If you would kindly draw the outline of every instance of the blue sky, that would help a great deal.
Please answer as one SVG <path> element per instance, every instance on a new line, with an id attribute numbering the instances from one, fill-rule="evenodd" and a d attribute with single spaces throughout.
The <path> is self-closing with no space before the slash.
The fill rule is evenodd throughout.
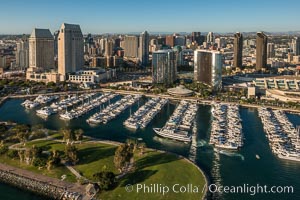
<path id="1" fill-rule="evenodd" d="M 4 0 L 0 2 L 0 34 L 9 33 L 30 33 L 34 27 L 44 28 L 48 28 L 52 31 L 58 30 L 62 22 L 80 24 L 83 33 L 88 33 L 139 32 L 145 30 L 152 32 L 188 32 L 195 31 L 206 32 L 210 31 L 217 32 L 234 32 L 239 31 L 243 32 L 254 31 L 287 31 L 300 30 L 300 0 L 273 1 L 259 0 L 188 0 L 132 0 L 128 1 L 114 0 L 89 0 L 85 1 L 81 0 L 8 0 Z"/>

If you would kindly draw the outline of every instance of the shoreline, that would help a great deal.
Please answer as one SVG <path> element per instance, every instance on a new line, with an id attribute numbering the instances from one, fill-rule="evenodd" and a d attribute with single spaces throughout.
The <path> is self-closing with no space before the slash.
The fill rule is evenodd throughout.
<path id="1" fill-rule="evenodd" d="M 84 186 L 76 184 L 63 181 L 53 178 L 39 174 L 26 170 L 12 166 L 0 163 L 0 182 L 14 186 L 23 190 L 32 192 L 35 194 L 49 197 L 53 198 L 52 196 L 48 196 L 44 193 L 40 193 L 38 189 L 35 191 L 20 185 L 3 180 L 1 173 L 11 173 L 16 172 L 15 174 L 26 179 L 29 179 L 38 183 L 42 182 L 43 183 L 51 185 L 49 186 L 55 185 L 59 190 L 60 196 L 61 198 L 68 187 L 68 192 L 77 193 L 85 197 L 82 199 L 89 199 L 85 194 Z M 181 159 L 183 159 L 188 163 L 195 167 L 201 173 L 203 177 L 205 182 L 204 187 L 206 188 L 202 192 L 203 196 L 201 200 L 207 199 L 208 193 L 208 186 L 210 182 L 209 176 L 198 166 L 193 162 L 187 158 L 181 155 L 171 152 L 163 150 L 156 149 L 150 148 L 146 148 L 149 150 L 155 151 L 157 152 L 171 154 L 176 156 Z M 83 137 L 90 139 L 85 143 L 98 143 L 107 144 L 115 146 L 118 146 L 125 143 L 109 140 L 104 140 L 87 136 Z M 72 198 L 66 200 L 74 200 Z M 58 199 L 55 196 L 54 199 Z"/>
<path id="2" fill-rule="evenodd" d="M 89 199 L 85 194 L 85 190 L 83 186 L 63 181 L 26 170 L 12 166 L 0 163 L 0 181 L 5 184 L 12 185 L 10 186 L 16 187 L 22 190 L 28 191 L 38 195 L 53 199 L 59 199 L 74 200 Z"/>
<path id="3" fill-rule="evenodd" d="M 273 106 L 268 106 L 252 104 L 242 104 L 237 102 L 233 102 L 209 100 L 202 99 L 195 97 L 178 97 L 172 96 L 165 94 L 160 94 L 146 93 L 135 91 L 117 90 L 101 88 L 101 89 L 86 90 L 80 91 L 55 92 L 49 93 L 34 94 L 26 95 L 13 95 L 7 96 L 2 98 L 0 102 L 0 106 L 8 100 L 10 99 L 29 98 L 38 97 L 36 96 L 43 95 L 48 96 L 53 95 L 57 95 L 61 96 L 64 95 L 77 94 L 81 94 L 95 92 L 112 92 L 117 94 L 126 95 L 131 95 L 135 94 L 138 95 L 142 95 L 146 97 L 154 97 L 167 98 L 171 100 L 179 101 L 181 100 L 196 101 L 198 104 L 211 105 L 212 102 L 225 103 L 231 103 L 240 105 L 241 107 L 252 108 L 257 108 L 264 107 L 271 108 L 277 110 L 282 110 L 288 112 L 299 114 L 300 114 L 300 109 L 296 109 L 288 108 Z"/>
<path id="4" fill-rule="evenodd" d="M 205 195 L 203 195 L 202 200 L 203 200 L 207 199 L 208 193 L 208 186 L 211 182 L 209 177 L 198 165 L 187 158 L 181 155 L 171 152 L 163 150 L 156 149 L 150 148 L 147 147 L 146 149 L 158 152 L 163 153 L 171 154 L 176 156 L 179 158 L 183 159 L 190 164 L 197 168 L 200 173 L 201 173 L 204 178 L 205 182 Z M 87 142 L 90 142 L 94 143 L 98 142 L 106 144 L 115 145 L 113 146 L 118 146 L 125 143 L 109 140 L 105 140 L 97 138 L 96 138 L 89 136 L 85 136 L 83 137 L 87 138 L 91 140 Z"/>

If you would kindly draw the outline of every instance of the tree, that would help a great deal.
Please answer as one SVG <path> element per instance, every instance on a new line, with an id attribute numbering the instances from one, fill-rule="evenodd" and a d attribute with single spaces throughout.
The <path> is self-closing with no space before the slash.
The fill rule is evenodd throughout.
<path id="1" fill-rule="evenodd" d="M 74 166 L 79 160 L 78 155 L 78 151 L 76 147 L 74 145 L 68 144 L 65 147 L 65 151 L 66 161 L 72 163 Z"/>
<path id="2" fill-rule="evenodd" d="M 63 139 L 66 143 L 67 145 L 74 140 L 74 133 L 69 129 L 62 129 Z"/>
<path id="3" fill-rule="evenodd" d="M 133 148 L 128 144 L 121 144 L 117 149 L 115 153 L 114 160 L 115 167 L 121 172 L 125 171 L 124 170 L 128 165 L 133 157 Z"/>
<path id="4" fill-rule="evenodd" d="M 60 164 L 61 160 L 59 153 L 55 150 L 54 149 L 51 153 L 51 154 L 48 159 L 47 164 L 47 170 L 51 170 L 54 167 L 58 166 Z"/>
<path id="5" fill-rule="evenodd" d="M 146 145 L 143 141 L 142 143 L 139 143 L 138 147 L 140 150 L 140 154 L 143 155 L 146 147 Z"/>
<path id="6" fill-rule="evenodd" d="M 79 141 L 83 139 L 83 135 L 84 133 L 83 129 L 78 129 L 74 131 L 75 135 L 76 141 Z"/>
<path id="7" fill-rule="evenodd" d="M 134 153 L 136 151 L 138 144 L 137 140 L 135 139 L 127 139 L 126 142 L 130 147 Z"/>
<path id="8" fill-rule="evenodd" d="M 116 178 L 114 173 L 110 171 L 103 171 L 93 174 L 93 177 L 98 184 L 101 191 L 106 190 L 112 189 L 116 181 Z"/>
<path id="9" fill-rule="evenodd" d="M 2 155 L 6 153 L 9 149 L 7 145 L 5 144 L 4 143 L 3 139 L 0 143 L 0 155 Z"/>

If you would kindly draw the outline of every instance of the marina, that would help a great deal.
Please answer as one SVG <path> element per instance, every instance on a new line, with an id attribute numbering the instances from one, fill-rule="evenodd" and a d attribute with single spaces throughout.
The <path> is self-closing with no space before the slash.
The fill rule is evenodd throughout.
<path id="1" fill-rule="evenodd" d="M 52 96 L 46 96 L 40 95 L 33 100 L 34 101 L 28 100 L 28 99 L 24 101 L 21 105 L 28 109 L 31 109 L 37 107 L 41 105 L 46 104 L 58 99 L 60 97 L 56 95 Z"/>
<path id="2" fill-rule="evenodd" d="M 76 107 L 70 111 L 65 110 L 67 111 L 65 113 L 61 113 L 60 116 L 62 119 L 71 120 L 82 116 L 92 110 L 100 106 L 104 103 L 111 100 L 112 99 L 118 95 L 114 94 L 107 93 L 95 98 L 93 98 L 88 100 L 88 102 L 84 103 L 81 105 Z"/>
<path id="3" fill-rule="evenodd" d="M 145 128 L 151 121 L 161 110 L 168 102 L 169 100 L 167 99 L 155 98 L 148 100 L 146 104 L 142 106 L 122 124 L 126 127 L 130 129 L 136 130 L 140 128 Z"/>
<path id="4" fill-rule="evenodd" d="M 214 103 L 211 110 L 213 119 L 212 122 L 211 129 L 210 144 L 217 148 L 232 150 L 237 150 L 243 146 L 243 138 L 241 120 L 239 112 L 239 108 L 237 105 L 225 104 L 218 104 Z M 217 151 L 219 150 L 215 149 Z"/>
<path id="5" fill-rule="evenodd" d="M 153 128 L 153 129 L 157 135 L 167 138 L 189 143 L 192 141 L 192 137 L 190 133 L 190 130 L 193 124 L 196 114 L 198 108 L 197 104 L 190 103 L 186 101 L 181 101 L 179 105 L 177 107 L 173 114 L 169 119 L 163 128 Z"/>
<path id="6" fill-rule="evenodd" d="M 256 185 L 257 182 L 268 185 L 292 185 L 296 188 L 300 187 L 299 181 L 300 177 L 299 173 L 300 167 L 299 162 L 283 159 L 279 159 L 272 153 L 256 108 L 248 108 L 240 107 L 239 112 L 242 120 L 243 134 L 246 142 L 243 147 L 239 150 L 238 155 L 232 155 L 220 153 L 215 153 L 208 143 L 210 138 L 211 120 L 212 114 L 210 105 L 198 105 L 198 110 L 196 116 L 197 132 L 194 137 L 197 142 L 197 147 L 191 147 L 195 142 L 187 143 L 167 139 L 160 137 L 153 131 L 153 127 L 163 127 L 177 107 L 176 102 L 171 101 L 161 109 L 160 113 L 155 116 L 151 122 L 146 128 L 137 130 L 134 134 L 123 125 L 123 122 L 130 117 L 130 109 L 134 114 L 139 108 L 137 103 L 131 106 L 131 108 L 124 111 L 115 119 L 110 121 L 109 125 L 101 124 L 95 126 L 91 126 L 85 122 L 87 118 L 100 110 L 96 109 L 90 111 L 87 115 L 71 120 L 63 120 L 57 115 L 51 115 L 45 121 L 36 115 L 35 109 L 26 109 L 20 105 L 24 100 L 20 99 L 10 99 L 3 104 L 0 108 L 0 120 L 5 121 L 12 121 L 23 124 L 35 125 L 42 124 L 47 128 L 55 130 L 59 130 L 64 127 L 74 130 L 80 128 L 84 130 L 85 135 L 101 139 L 124 142 L 129 138 L 141 138 L 146 143 L 147 147 L 170 151 L 195 160 L 196 164 L 207 174 L 212 183 L 217 183 L 221 185 L 237 185 L 246 180 L 249 185 Z M 300 193 L 296 191 L 294 194 L 255 194 L 258 199 L 270 200 L 279 198 L 283 200 L 296 199 L 300 198 Z M 229 200 L 237 198 L 236 194 L 215 194 L 206 198 L 209 200 Z M 289 120 L 295 127 L 300 124 L 300 116 L 295 114 L 285 113 Z M 143 106 L 150 98 L 142 98 L 138 103 Z M 246 200 L 250 200 L 254 197 L 246 194 L 240 198 Z M 196 149 L 195 157 L 190 153 Z M 256 157 L 256 154 L 260 156 L 259 161 Z M 16 196 L 23 193 L 15 192 Z M 14 112 L 10 112 L 13 108 Z"/>
<path id="7" fill-rule="evenodd" d="M 268 137 L 270 147 L 273 153 L 279 157 L 279 158 L 284 159 L 296 161 L 300 161 L 300 150 L 299 127 L 297 130 L 288 119 L 284 112 L 279 110 L 274 111 L 274 110 L 263 108 L 258 109 L 259 115 L 261 119 L 264 126 L 264 129 L 267 134 L 267 139 Z"/>
<path id="8" fill-rule="evenodd" d="M 120 100 L 114 103 L 109 105 L 101 111 L 93 115 L 86 120 L 88 124 L 96 124 L 103 123 L 105 124 L 111 120 L 115 118 L 119 115 L 126 109 L 131 106 L 138 101 L 141 97 L 141 95 L 126 95 Z"/>
<path id="9" fill-rule="evenodd" d="M 54 111 L 59 111 L 67 109 L 69 107 L 79 104 L 81 102 L 83 103 L 84 101 L 89 99 L 90 98 L 94 97 L 96 94 L 97 93 L 88 93 L 90 94 L 73 95 L 69 95 L 66 99 L 60 100 L 62 101 L 56 102 L 51 104 L 50 107 L 54 109 Z"/>

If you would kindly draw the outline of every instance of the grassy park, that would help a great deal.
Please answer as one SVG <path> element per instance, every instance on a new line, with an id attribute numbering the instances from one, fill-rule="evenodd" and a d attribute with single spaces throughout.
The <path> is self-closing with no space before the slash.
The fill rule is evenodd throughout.
<path id="1" fill-rule="evenodd" d="M 202 189 L 205 183 L 205 179 L 200 171 L 193 165 L 184 159 L 172 154 L 157 151 L 149 149 L 145 149 L 145 151 L 142 155 L 137 153 L 134 154 L 134 170 L 131 170 L 118 180 L 116 185 L 111 189 L 99 192 L 98 197 L 102 199 L 139 199 L 143 198 L 148 199 L 199 199 L 203 196 Z M 92 181 L 94 180 L 93 174 L 105 170 L 110 171 L 118 175 L 119 171 L 114 164 L 114 157 L 117 147 L 116 145 L 106 144 L 100 142 L 84 141 L 75 145 L 78 150 L 78 155 L 79 161 L 73 167 L 84 177 Z M 175 193 L 171 191 L 163 196 L 159 193 L 149 193 L 126 192 L 125 186 L 130 184 L 134 187 L 138 184 L 143 184 L 147 185 L 154 184 L 159 184 L 166 185 L 171 188 L 174 184 L 178 184 L 184 186 L 188 184 L 192 184 L 200 188 L 198 193 Z M 22 163 L 17 159 L 12 159 L 5 155 L 0 155 L 0 162 L 4 163 L 48 176 L 60 179 L 62 175 L 66 175 L 66 181 L 73 182 L 77 182 L 76 178 L 65 166 L 61 165 L 49 170 L 45 168 L 40 168 Z M 48 140 L 41 140 L 39 141 L 26 142 L 25 148 L 29 148 L 33 146 L 40 147 L 45 151 L 63 151 L 65 147 L 65 143 Z"/>

